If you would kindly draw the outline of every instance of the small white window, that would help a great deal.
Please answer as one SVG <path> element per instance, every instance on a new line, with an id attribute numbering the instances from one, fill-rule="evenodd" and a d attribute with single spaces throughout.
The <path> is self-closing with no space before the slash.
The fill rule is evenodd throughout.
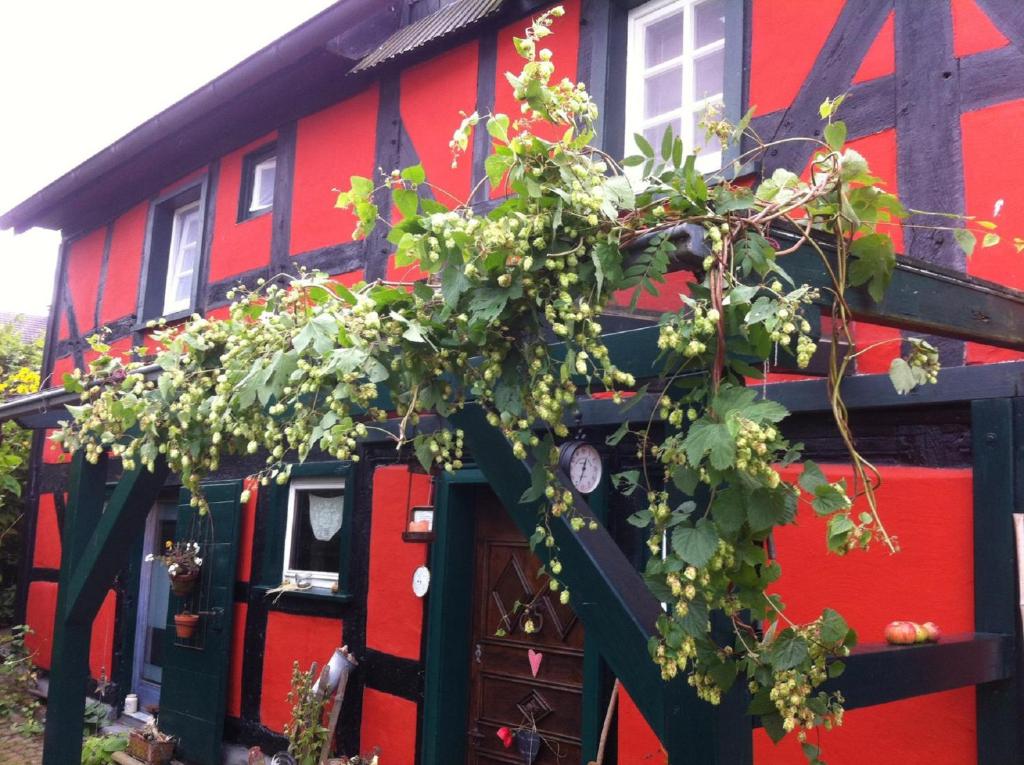
<path id="1" fill-rule="evenodd" d="M 248 212 L 256 212 L 270 208 L 273 204 L 275 175 L 276 171 L 276 157 L 269 157 L 256 164 L 253 169 L 252 193 Z"/>
<path id="2" fill-rule="evenodd" d="M 295 582 L 301 586 L 331 588 L 337 583 L 341 562 L 341 536 L 344 520 L 344 480 L 334 478 L 324 479 L 294 479 L 290 484 L 283 564 L 283 580 Z"/>
<path id="3" fill-rule="evenodd" d="M 671 125 L 675 135 L 681 137 L 686 151 L 698 150 L 697 169 L 704 173 L 720 169 L 722 148 L 717 138 L 707 139 L 704 130 L 698 124 L 710 107 L 721 112 L 724 101 L 725 24 L 726 0 L 654 0 L 630 11 L 628 27 L 626 138 L 627 155 L 636 150 L 633 134 L 640 133 L 658 152 L 666 126 Z"/>
<path id="4" fill-rule="evenodd" d="M 163 312 L 166 316 L 191 307 L 193 286 L 199 258 L 201 226 L 199 202 L 194 202 L 176 209 L 173 215 L 164 300 Z"/>

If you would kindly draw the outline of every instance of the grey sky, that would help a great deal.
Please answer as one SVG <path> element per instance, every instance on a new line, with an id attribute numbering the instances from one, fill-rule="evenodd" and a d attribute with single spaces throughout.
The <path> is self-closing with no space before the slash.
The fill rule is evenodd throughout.
<path id="1" fill-rule="evenodd" d="M 3 117 L 0 121 L 0 144 L 7 149 L 0 171 L 0 211 L 10 208 L 138 125 L 329 5 L 334 0 L 179 0 L 173 4 L 150 0 L 15 0 L 0 4 L 0 89 Z M 35 230 L 14 237 L 11 231 L 0 232 L 0 311 L 45 312 L 51 297 L 52 277 L 59 237 L 55 232 Z"/>

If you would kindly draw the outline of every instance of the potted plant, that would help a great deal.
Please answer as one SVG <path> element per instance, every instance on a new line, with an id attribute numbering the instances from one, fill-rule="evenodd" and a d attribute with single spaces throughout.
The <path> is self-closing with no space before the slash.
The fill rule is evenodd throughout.
<path id="1" fill-rule="evenodd" d="M 129 733 L 127 753 L 148 765 L 166 765 L 171 759 L 174 753 L 174 741 L 173 737 L 160 732 L 153 723 L 141 728 L 133 730 Z"/>
<path id="2" fill-rule="evenodd" d="M 182 597 L 192 592 L 198 580 L 203 561 L 199 554 L 200 550 L 199 543 L 192 541 L 172 542 L 168 540 L 165 544 L 164 551 L 161 555 L 149 554 L 146 558 L 147 563 L 157 561 L 166 567 L 171 583 L 171 588 L 175 595 Z"/>
<path id="3" fill-rule="evenodd" d="M 194 636 L 199 620 L 199 615 L 191 613 L 186 610 L 174 616 L 175 627 L 177 638 L 185 640 L 190 639 Z"/>

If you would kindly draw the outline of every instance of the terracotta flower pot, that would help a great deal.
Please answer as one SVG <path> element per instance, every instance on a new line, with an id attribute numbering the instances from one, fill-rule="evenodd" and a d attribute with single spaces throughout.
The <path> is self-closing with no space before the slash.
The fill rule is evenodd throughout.
<path id="1" fill-rule="evenodd" d="M 164 765 L 172 759 L 174 751 L 174 741 L 155 741 L 147 739 L 140 731 L 132 731 L 129 735 L 127 750 L 129 754 L 147 765 Z"/>
<path id="2" fill-rule="evenodd" d="M 199 577 L 199 570 L 194 570 L 181 574 L 177 574 L 170 577 L 171 588 L 176 596 L 183 597 L 191 593 L 194 589 Z"/>
<path id="3" fill-rule="evenodd" d="M 182 613 L 174 616 L 176 634 L 179 639 L 190 639 L 194 636 L 199 620 L 199 614 Z"/>

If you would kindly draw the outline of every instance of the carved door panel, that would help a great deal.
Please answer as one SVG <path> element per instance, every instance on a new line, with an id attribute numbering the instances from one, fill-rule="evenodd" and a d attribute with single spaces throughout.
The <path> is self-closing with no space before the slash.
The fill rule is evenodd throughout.
<path id="1" fill-rule="evenodd" d="M 502 726 L 531 728 L 531 719 L 544 739 L 534 765 L 577 765 L 581 758 L 580 740 L 583 675 L 583 627 L 569 606 L 561 605 L 557 592 L 550 591 L 547 576 L 538 576 L 540 563 L 497 499 L 489 493 L 482 493 L 476 521 L 473 608 L 467 759 L 470 765 L 494 765 L 498 763 L 524 763 L 514 744 L 507 750 L 496 733 Z M 530 650 L 541 654 L 536 678 L 531 671 Z M 532 622 L 535 631 L 527 632 L 527 622 Z"/>

